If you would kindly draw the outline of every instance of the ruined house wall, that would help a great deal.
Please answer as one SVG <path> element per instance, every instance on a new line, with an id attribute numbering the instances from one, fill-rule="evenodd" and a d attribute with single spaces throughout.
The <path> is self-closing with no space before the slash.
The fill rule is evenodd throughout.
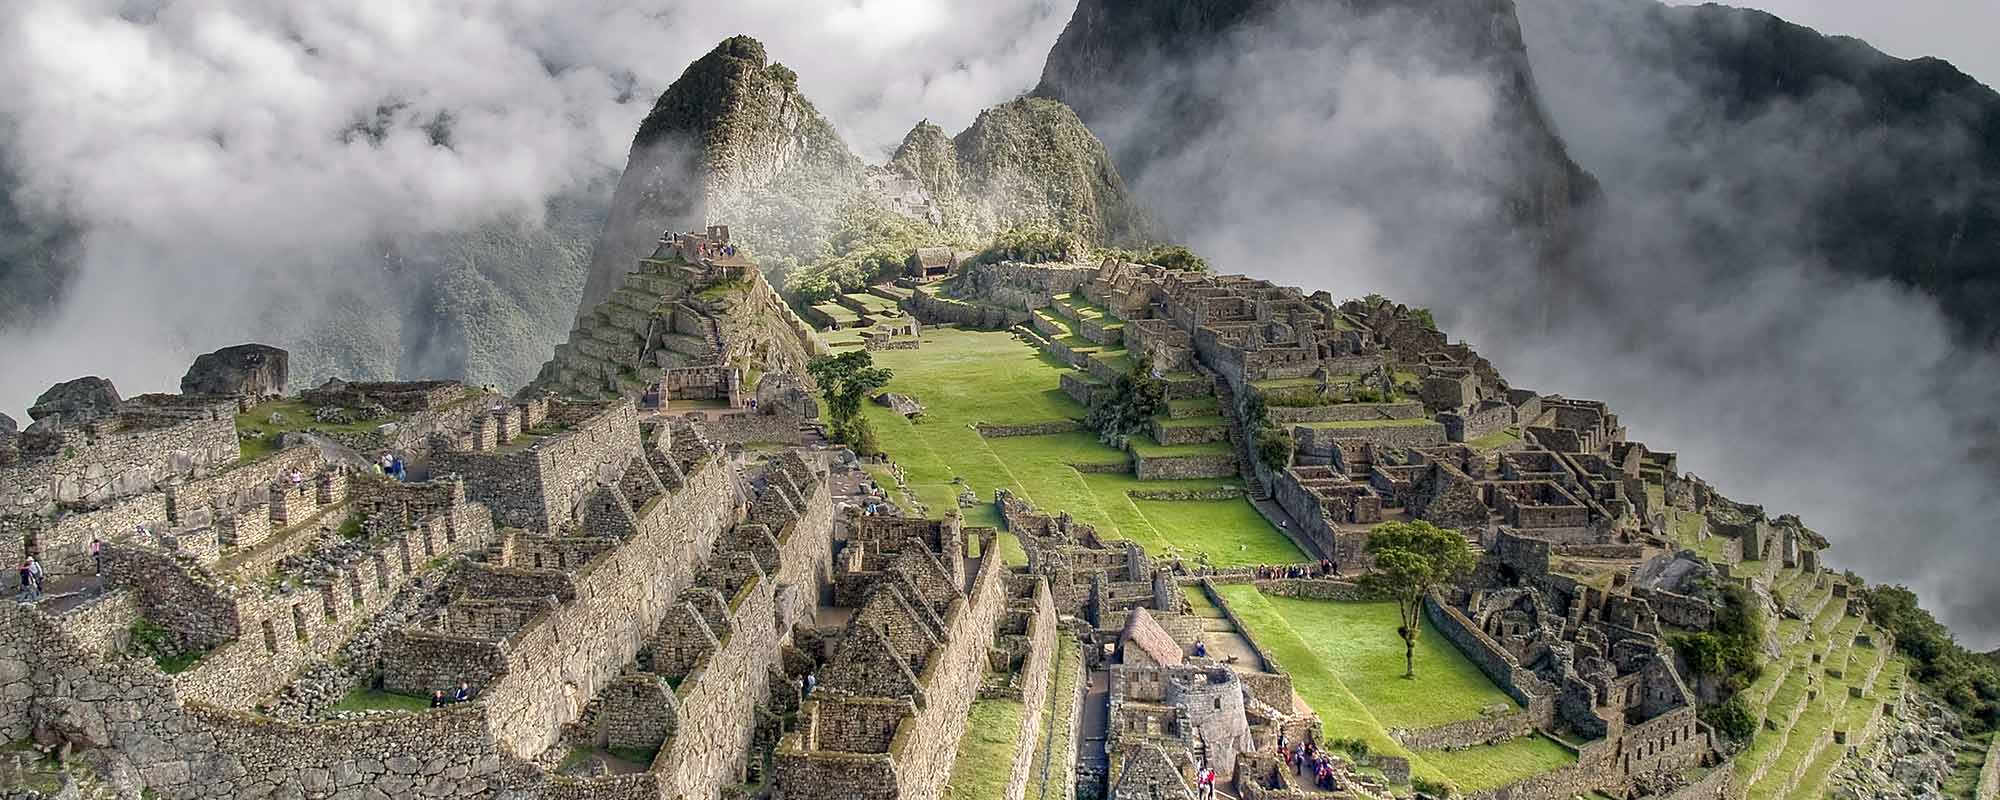
<path id="1" fill-rule="evenodd" d="M 1024 800 L 1030 780 L 1036 745 L 1046 724 L 1043 718 L 1053 686 L 1056 650 L 1062 640 L 1058 630 L 1059 622 L 1046 580 L 1037 577 L 1034 582 L 1033 613 L 1029 621 L 1028 652 L 1019 676 L 1025 713 L 1014 739 L 1016 744 L 1013 765 L 1004 800 Z"/>
<path id="2" fill-rule="evenodd" d="M 668 604 L 693 581 L 694 574 L 707 560 L 716 538 L 732 520 L 735 485 L 728 466 L 713 461 L 691 472 L 684 490 L 656 498 L 644 510 L 633 540 L 575 572 L 576 598 L 530 624 L 507 643 L 505 675 L 482 694 L 494 710 L 495 737 L 519 753 L 538 753 L 556 741 L 561 725 L 578 718 L 584 705 L 635 656 L 640 645 L 656 630 Z"/>
<path id="3" fill-rule="evenodd" d="M 54 503 L 102 502 L 155 490 L 171 478 L 203 475 L 234 463 L 241 455 L 233 418 L 191 419 L 156 428 L 74 436 L 74 443 L 66 442 L 51 460 L 0 467 L 0 515 L 35 513 Z"/>
<path id="4" fill-rule="evenodd" d="M 1457 609 L 1427 598 L 1425 602 L 1426 615 L 1435 629 L 1456 647 L 1500 688 L 1527 708 L 1536 725 L 1547 728 L 1554 718 L 1554 691 L 1530 671 L 1524 668 L 1509 654 L 1468 619 Z"/>
<path id="5" fill-rule="evenodd" d="M 577 510 L 601 477 L 608 469 L 621 469 L 641 451 L 637 411 L 631 400 L 623 400 L 574 422 L 570 430 L 520 449 L 496 452 L 450 451 L 433 456 L 433 475 L 456 474 L 463 476 L 473 499 L 491 506 L 498 524 L 551 533 L 577 517 Z M 580 413 L 588 408 L 551 409 L 551 416 L 568 409 Z"/>
<path id="6" fill-rule="evenodd" d="M 996 625 L 1006 608 L 1002 575 L 1008 568 L 997 559 L 982 559 L 970 594 L 955 603 L 947 628 L 949 638 L 945 646 L 936 651 L 919 679 L 924 686 L 925 704 L 914 717 L 905 720 L 891 746 L 901 800 L 936 800 L 942 793 L 951 771 L 970 708 L 982 679 Z"/>
<path id="7" fill-rule="evenodd" d="M 774 587 L 769 579 L 753 579 L 732 601 L 729 626 L 719 650 L 704 664 L 697 665 L 676 690 L 681 719 L 679 730 L 654 762 L 653 769 L 663 773 L 669 796 L 710 797 L 720 786 L 736 783 L 748 757 L 757 709 L 769 697 L 769 668 L 780 657 L 780 635 L 774 622 L 776 613 Z"/>
<path id="8" fill-rule="evenodd" d="M 64 514 L 51 525 L 34 532 L 34 551 L 48 573 L 56 577 L 91 573 L 93 568 L 87 547 L 94 537 L 107 543 L 126 540 L 133 536 L 137 525 L 145 523 L 151 531 L 164 525 L 168 519 L 166 495 L 150 493 L 117 501 L 94 511 Z M 9 566 L 20 564 L 20 554 L 0 546 L 0 556 L 12 556 Z M 9 535 L 7 544 L 19 546 L 18 537 Z"/>

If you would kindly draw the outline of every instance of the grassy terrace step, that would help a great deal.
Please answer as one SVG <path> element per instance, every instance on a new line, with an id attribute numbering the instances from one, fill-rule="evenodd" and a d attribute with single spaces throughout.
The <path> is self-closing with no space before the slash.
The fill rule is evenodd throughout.
<path id="1" fill-rule="evenodd" d="M 818 311 L 844 326 L 859 321 L 860 315 L 849 308 L 831 302 L 814 305 L 813 309 Z"/>
<path id="2" fill-rule="evenodd" d="M 1450 751 L 1436 750 L 1419 752 L 1423 759 L 1452 777 L 1461 792 L 1476 793 L 1505 787 L 1538 775 L 1574 765 L 1578 760 L 1574 752 L 1546 736 L 1534 735 L 1503 742 Z"/>
<path id="3" fill-rule="evenodd" d="M 953 766 L 945 797 L 951 800 L 979 800 L 1003 796 L 1010 780 L 1016 751 L 1016 737 L 1027 711 L 1022 701 L 1004 698 L 978 699 L 972 705 Z"/>
<path id="4" fill-rule="evenodd" d="M 872 310 L 880 311 L 886 314 L 899 311 L 899 305 L 896 301 L 866 293 L 849 293 L 844 296 L 849 300 Z"/>

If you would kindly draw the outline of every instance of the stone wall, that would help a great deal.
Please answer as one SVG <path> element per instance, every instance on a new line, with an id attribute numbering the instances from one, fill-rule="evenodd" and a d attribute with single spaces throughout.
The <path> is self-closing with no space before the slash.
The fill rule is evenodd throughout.
<path id="1" fill-rule="evenodd" d="M 722 415 L 704 420 L 704 433 L 712 440 L 720 444 L 775 444 L 798 445 L 804 440 L 800 426 L 806 421 L 797 415 L 754 413 Z"/>
<path id="2" fill-rule="evenodd" d="M 1029 620 L 1028 651 L 1018 679 L 1022 692 L 1020 699 L 1026 709 L 1015 737 L 1015 756 L 1004 800 L 1024 800 L 1030 781 L 1035 752 L 1048 726 L 1044 716 L 1050 706 L 1049 695 L 1055 681 L 1056 649 L 1064 644 L 1051 594 L 1045 580 L 1038 578 L 1034 581 L 1033 613 Z"/>
<path id="3" fill-rule="evenodd" d="M 1554 714 L 1553 690 L 1482 632 L 1457 609 L 1427 597 L 1425 604 L 1426 615 L 1433 627 L 1479 668 L 1501 689 L 1528 708 L 1536 725 L 1545 727 L 1552 722 Z"/>
<path id="4" fill-rule="evenodd" d="M 1267 410 L 1270 419 L 1277 423 L 1326 422 L 1415 419 L 1425 416 L 1423 404 L 1413 401 L 1401 401 L 1388 403 L 1347 403 L 1291 407 L 1283 406 L 1271 406 Z"/>
<path id="5" fill-rule="evenodd" d="M 317 447 L 297 444 L 267 457 L 204 477 L 186 481 L 167 487 L 173 522 L 183 526 L 200 526 L 210 524 L 213 520 L 268 501 L 268 488 L 294 470 L 314 475 L 326 464 Z"/>
<path id="6" fill-rule="evenodd" d="M 1223 478 L 1238 476 L 1238 466 L 1234 453 L 1220 453 L 1196 455 L 1150 456 L 1134 451 L 1134 472 L 1139 480 L 1169 480 Z"/>
<path id="7" fill-rule="evenodd" d="M 158 427 L 121 429 L 118 416 L 92 424 L 87 429 L 62 431 L 63 440 L 46 459 L 0 467 L 0 515 L 37 513 L 56 503 L 97 503 L 152 491 L 174 478 L 205 475 L 233 464 L 241 455 L 233 418 L 180 420 Z"/>
<path id="8" fill-rule="evenodd" d="M 654 769 L 662 774 L 670 795 L 706 796 L 719 786 L 737 783 L 750 751 L 756 708 L 769 697 L 769 666 L 776 662 L 780 650 L 773 580 L 759 579 L 744 588 L 730 610 L 730 622 L 719 649 L 707 663 L 696 667 L 675 690 L 681 717 L 681 727 L 655 760 Z"/>
<path id="9" fill-rule="evenodd" d="M 735 489 L 731 469 L 714 460 L 689 473 L 685 489 L 657 498 L 641 511 L 637 533 L 625 546 L 607 553 L 573 573 L 577 598 L 532 622 L 508 639 L 503 674 L 482 696 L 493 709 L 494 736 L 518 753 L 538 753 L 555 742 L 562 725 L 579 717 L 584 704 L 619 673 L 657 627 L 668 604 L 693 582 L 695 570 L 705 563 L 715 541 L 733 517 Z"/>
<path id="10" fill-rule="evenodd" d="M 1003 308 L 998 306 L 970 303 L 937 295 L 931 287 L 916 287 L 909 301 L 910 310 L 922 322 L 929 325 L 954 325 L 977 330 L 1003 330 L 1028 321 L 1030 314 L 1025 310 Z"/>
<path id="11" fill-rule="evenodd" d="M 976 428 L 981 435 L 988 438 L 1045 435 L 1075 432 L 1085 430 L 1084 424 L 1074 420 L 1059 420 L 1047 422 L 1017 425 L 995 425 L 984 423 L 977 424 Z"/>
<path id="12" fill-rule="evenodd" d="M 107 543 L 127 540 L 133 536 L 138 525 L 144 524 L 150 530 L 161 530 L 168 521 L 168 506 L 165 494 L 150 493 L 120 500 L 93 511 L 62 514 L 52 524 L 34 532 L 34 551 L 48 573 L 56 577 L 93 572 L 88 546 L 95 537 Z M 19 565 L 18 557 L 9 564 Z"/>
<path id="13" fill-rule="evenodd" d="M 551 408 L 551 418 L 567 411 L 569 429 L 548 438 L 493 451 L 450 451 L 433 455 L 433 475 L 457 474 L 464 478 L 472 498 L 492 507 L 498 525 L 550 532 L 578 519 L 584 499 L 606 473 L 619 473 L 641 450 L 636 408 L 628 398 L 599 409 L 586 406 Z"/>
<path id="14" fill-rule="evenodd" d="M 1419 425 L 1397 424 L 1386 424 L 1378 426 L 1324 429 L 1295 426 L 1291 429 L 1298 451 L 1303 454 L 1321 457 L 1331 457 L 1335 446 L 1334 441 L 1340 439 L 1366 439 L 1379 445 L 1391 447 L 1433 447 L 1447 443 L 1443 425 L 1432 422 Z"/>

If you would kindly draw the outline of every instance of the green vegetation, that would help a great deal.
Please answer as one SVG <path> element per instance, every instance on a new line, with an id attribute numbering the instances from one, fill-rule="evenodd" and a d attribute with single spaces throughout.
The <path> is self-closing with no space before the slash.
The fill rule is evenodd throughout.
<path id="1" fill-rule="evenodd" d="M 1405 641 L 1405 678 L 1415 678 L 1415 650 L 1421 627 L 1424 598 L 1433 590 L 1447 584 L 1471 570 L 1476 561 L 1462 534 L 1420 520 L 1411 522 L 1386 522 L 1375 526 L 1368 535 L 1366 550 L 1374 560 L 1375 570 L 1364 579 L 1370 589 L 1383 596 L 1393 598 L 1399 609 L 1401 621 L 1396 633 Z"/>
<path id="2" fill-rule="evenodd" d="M 1184 246 L 1175 244 L 1160 244 L 1136 251 L 1119 248 L 1100 248 L 1093 252 L 1093 260 L 1115 259 L 1126 262 L 1157 265 L 1170 269 L 1200 272 L 1209 272 L 1209 266 L 1205 259 Z"/>
<path id="3" fill-rule="evenodd" d="M 1728 584 L 1720 591 L 1723 604 L 1712 631 L 1670 635 L 1668 639 L 1697 675 L 1718 679 L 1724 690 L 1731 695 L 1744 689 L 1761 674 L 1763 667 L 1761 650 L 1766 628 L 1757 598 L 1741 585 Z M 1743 731 L 1745 735 L 1732 737 L 1742 739 L 1755 730 L 1744 730 L 1735 710 L 1718 705 L 1704 712 L 1715 715 L 1714 725 L 1728 732 Z"/>
<path id="4" fill-rule="evenodd" d="M 1522 433 L 1518 427 L 1509 426 L 1465 442 L 1469 446 L 1479 451 L 1491 452 L 1522 441 Z"/>
<path id="5" fill-rule="evenodd" d="M 191 668 L 207 651 L 186 648 L 175 642 L 171 633 L 148 619 L 141 617 L 129 626 L 130 647 L 139 654 L 153 659 L 159 668 L 167 674 L 177 674 Z"/>
<path id="6" fill-rule="evenodd" d="M 429 698 L 394 693 L 363 686 L 352 689 L 330 709 L 337 712 L 382 711 L 410 712 L 426 710 L 429 706 Z"/>
<path id="7" fill-rule="evenodd" d="M 972 704 L 945 795 L 952 800 L 980 800 L 1003 796 L 1011 778 L 1016 752 L 1016 738 L 1027 708 L 1021 701 L 1009 699 L 980 699 Z"/>
<path id="8" fill-rule="evenodd" d="M 1253 432 L 1255 452 L 1259 463 L 1272 473 L 1280 472 L 1290 465 L 1296 445 L 1288 429 L 1275 423 L 1269 418 L 1267 406 L 1261 394 L 1251 393 L 1245 404 L 1246 408 L 1244 416 L 1245 427 Z"/>
<path id="9" fill-rule="evenodd" d="M 1052 787 L 1062 787 L 1064 763 L 1074 758 L 1073 732 L 1069 725 L 1071 704 L 1076 692 L 1076 677 L 1075 666 L 1078 656 L 1076 644 L 1066 634 L 1058 637 L 1054 661 L 1051 665 L 1050 687 L 1043 713 L 1042 729 L 1036 733 L 1037 744 L 1030 767 L 1029 780 L 1034 785 L 1040 785 L 1046 771 Z"/>
<path id="10" fill-rule="evenodd" d="M 973 257 L 972 263 L 983 264 L 1011 261 L 1028 263 L 1073 262 L 1086 252 L 1084 245 L 1077 236 L 1043 223 L 1029 223 L 1001 232 L 990 246 Z"/>
<path id="11" fill-rule="evenodd" d="M 833 231 L 820 247 L 820 256 L 786 273 L 783 280 L 784 291 L 797 302 L 808 305 L 825 301 L 844 292 L 855 291 L 899 274 L 916 248 L 936 243 L 935 235 L 927 225 L 866 201 L 856 201 L 837 210 Z"/>
<path id="12" fill-rule="evenodd" d="M 250 463 L 275 453 L 279 450 L 278 441 L 283 433 L 309 431 L 324 433 L 370 433 L 386 421 L 382 419 L 355 420 L 339 424 L 318 423 L 314 417 L 315 407 L 300 400 L 282 400 L 263 403 L 235 416 L 236 428 L 241 444 L 241 463 Z"/>
<path id="13" fill-rule="evenodd" d="M 864 350 L 817 357 L 807 364 L 807 371 L 819 386 L 823 403 L 829 414 L 829 430 L 834 440 L 852 445 L 864 455 L 871 455 L 879 450 L 875 445 L 872 427 L 858 414 L 864 394 L 887 384 L 893 375 L 889 370 L 872 366 L 872 355 Z"/>
<path id="14" fill-rule="evenodd" d="M 1152 375 L 1150 360 L 1141 356 L 1133 362 L 1129 370 L 1117 376 L 1106 390 L 1095 392 L 1086 418 L 1087 424 L 1097 432 L 1100 440 L 1114 447 L 1122 447 L 1129 436 L 1149 429 L 1152 418 L 1167 413 L 1164 382 Z"/>
<path id="15" fill-rule="evenodd" d="M 1533 735 L 1495 744 L 1478 746 L 1457 750 L 1422 751 L 1421 758 L 1450 776 L 1461 792 L 1476 793 L 1507 786 L 1537 775 L 1573 765 L 1578 761 L 1576 753 L 1546 736 Z"/>
<path id="16" fill-rule="evenodd" d="M 1421 680 L 1404 680 L 1399 669 L 1405 659 L 1405 643 L 1390 631 L 1400 620 L 1395 602 L 1335 602 L 1264 596 L 1252 585 L 1225 585 L 1216 587 L 1248 632 L 1293 680 L 1295 688 L 1320 717 L 1327 731 L 1338 731 L 1380 754 L 1411 757 L 1414 777 L 1434 782 L 1448 782 L 1447 773 L 1431 762 L 1434 753 L 1411 753 L 1388 735 L 1389 728 L 1426 727 L 1479 718 L 1491 708 L 1518 709 L 1517 704 L 1447 642 L 1437 637 L 1419 639 L 1414 658 L 1425 667 Z M 1512 756 L 1496 753 L 1501 760 Z"/>
<path id="17" fill-rule="evenodd" d="M 1079 472 L 1068 465 L 1126 466 L 1130 457 L 1085 431 L 1029 436 L 984 438 L 974 425 L 1021 425 L 1080 421 L 1087 411 L 1058 388 L 1065 365 L 1006 334 L 941 328 L 926 332 L 922 350 L 879 351 L 874 362 L 894 371 L 887 389 L 914 396 L 927 407 L 920 420 L 911 420 L 869 403 L 861 411 L 876 431 L 880 445 L 905 471 L 908 486 L 934 517 L 955 508 L 960 489 L 968 487 L 985 499 L 1000 487 L 1050 512 L 1065 511 L 1108 536 L 1135 540 L 1153 554 L 1183 557 L 1222 566 L 1303 561 L 1297 547 L 1242 499 L 1203 501 L 1136 500 L 1127 493 L 1134 490 L 1209 490 L 1242 485 L 1236 480 L 1140 481 L 1128 472 Z"/>
<path id="18" fill-rule="evenodd" d="M 1937 621 L 1929 611 L 1922 608 L 1915 593 L 1903 586 L 1875 586 L 1865 590 L 1871 621 L 1893 634 L 1897 650 L 1910 658 L 1912 673 L 1930 691 L 1950 704 L 1975 731 L 1988 731 L 2000 726 L 2000 674 L 1993 659 L 1970 651 L 1958 643 L 1947 628 Z"/>

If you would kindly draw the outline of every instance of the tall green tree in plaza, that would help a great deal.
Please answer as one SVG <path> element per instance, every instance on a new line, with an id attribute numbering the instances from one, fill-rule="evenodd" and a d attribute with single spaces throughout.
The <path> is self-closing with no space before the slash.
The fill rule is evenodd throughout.
<path id="1" fill-rule="evenodd" d="M 1432 591 L 1447 584 L 1471 570 L 1477 561 L 1462 535 L 1456 530 L 1440 528 L 1426 521 L 1386 522 L 1371 528 L 1365 548 L 1374 561 L 1374 571 L 1363 580 L 1375 592 L 1394 599 L 1399 607 L 1401 622 L 1398 633 L 1406 645 L 1406 678 L 1414 678 L 1414 647 L 1419 635 L 1424 599 Z"/>

